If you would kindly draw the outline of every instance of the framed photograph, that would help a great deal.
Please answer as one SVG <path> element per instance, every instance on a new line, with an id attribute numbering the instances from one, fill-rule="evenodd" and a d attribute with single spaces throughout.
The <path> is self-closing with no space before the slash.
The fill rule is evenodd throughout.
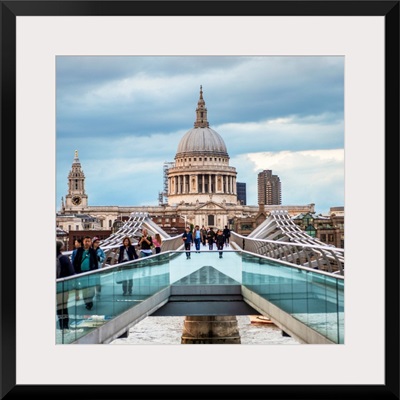
<path id="1" fill-rule="evenodd" d="M 85 399 L 120 399 L 148 395 L 172 395 L 182 399 L 194 394 L 207 395 L 239 394 L 244 397 L 255 395 L 279 399 L 370 398 L 399 399 L 399 273 L 398 269 L 399 149 L 399 1 L 93 1 L 1 1 L 2 61 L 2 129 L 1 210 L 2 232 L 1 296 L 1 397 L 62 394 Z M 162 346 L 56 345 L 54 338 L 54 259 L 56 171 L 56 58 L 62 56 L 337 56 L 344 57 L 346 269 L 345 302 L 345 343 L 339 345 L 253 346 Z M 238 81 L 247 77 L 239 74 Z"/>

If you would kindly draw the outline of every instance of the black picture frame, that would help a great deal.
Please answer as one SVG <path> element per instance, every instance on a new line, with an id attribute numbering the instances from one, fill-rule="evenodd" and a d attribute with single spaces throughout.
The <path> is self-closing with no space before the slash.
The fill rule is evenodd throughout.
<path id="1" fill-rule="evenodd" d="M 270 399 L 373 399 L 399 399 L 399 267 L 398 258 L 399 238 L 398 233 L 399 211 L 399 1 L 228 1 L 212 1 L 212 7 L 203 7 L 207 1 L 1 1 L 1 93 L 1 189 L 1 347 L 1 398 L 25 398 L 44 395 L 52 396 L 62 394 L 78 399 L 121 399 L 136 398 L 153 395 L 159 396 L 172 395 L 176 398 L 187 398 L 194 395 L 238 395 L 244 398 L 257 394 Z M 205 15 L 237 16 L 257 15 L 280 16 L 384 16 L 385 20 L 385 173 L 385 234 L 385 385 L 377 385 L 258 385 L 139 385 L 16 385 L 16 271 L 15 256 L 19 244 L 15 244 L 16 230 L 16 169 L 15 165 L 16 145 L 16 16 L 114 16 L 127 15 L 144 16 L 148 15 L 175 16 L 204 15 L 205 8 L 213 11 Z"/>

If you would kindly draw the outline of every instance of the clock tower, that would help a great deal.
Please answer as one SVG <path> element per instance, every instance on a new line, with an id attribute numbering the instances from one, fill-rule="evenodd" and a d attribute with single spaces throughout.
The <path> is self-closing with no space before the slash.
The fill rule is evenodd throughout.
<path id="1" fill-rule="evenodd" d="M 75 156 L 72 164 L 72 168 L 68 176 L 68 193 L 66 197 L 65 209 L 74 211 L 81 210 L 87 207 L 88 203 L 88 197 L 85 192 L 85 176 L 81 168 L 81 164 L 78 157 L 78 152 L 79 151 L 75 150 Z"/>

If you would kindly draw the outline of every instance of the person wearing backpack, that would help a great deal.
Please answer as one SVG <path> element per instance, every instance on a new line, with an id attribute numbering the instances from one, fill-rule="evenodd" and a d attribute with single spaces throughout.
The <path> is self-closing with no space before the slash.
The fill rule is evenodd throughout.
<path id="1" fill-rule="evenodd" d="M 63 246 L 64 246 L 63 242 L 58 240 L 56 243 L 56 279 L 65 278 L 69 276 L 75 275 L 75 271 L 68 256 L 62 254 Z M 65 291 L 57 293 L 57 313 L 59 329 L 64 330 L 69 330 L 69 316 L 68 307 L 69 291 Z"/>

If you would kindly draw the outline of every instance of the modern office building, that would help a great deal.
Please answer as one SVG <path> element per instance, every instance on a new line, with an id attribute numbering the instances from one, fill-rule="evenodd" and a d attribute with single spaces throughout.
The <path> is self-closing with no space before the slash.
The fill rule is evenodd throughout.
<path id="1" fill-rule="evenodd" d="M 271 205 L 281 205 L 281 184 L 280 180 L 278 176 L 272 174 L 272 170 L 264 170 L 258 174 L 258 204 Z"/>
<path id="2" fill-rule="evenodd" d="M 245 205 L 247 204 L 246 185 L 246 183 L 242 182 L 237 182 L 237 198 L 239 203 L 240 201 L 240 204 Z"/>

